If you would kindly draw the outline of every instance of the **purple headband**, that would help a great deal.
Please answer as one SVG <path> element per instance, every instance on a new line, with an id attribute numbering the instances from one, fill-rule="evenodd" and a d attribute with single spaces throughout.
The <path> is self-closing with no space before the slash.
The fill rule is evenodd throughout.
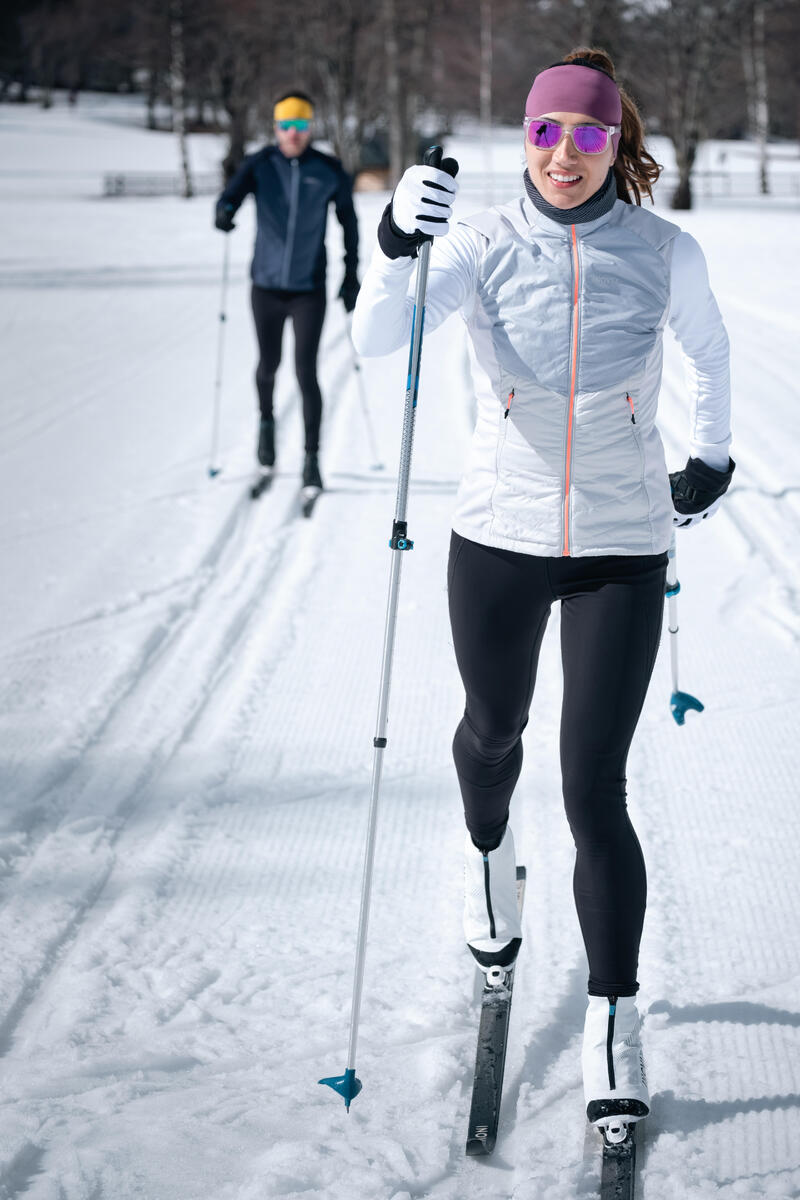
<path id="1" fill-rule="evenodd" d="M 616 84 L 604 71 L 576 64 L 565 64 L 551 67 L 539 73 L 535 78 L 526 102 L 525 112 L 528 117 L 537 117 L 556 112 L 567 112 L 585 114 L 609 126 L 621 124 L 622 110 L 620 94 Z"/>

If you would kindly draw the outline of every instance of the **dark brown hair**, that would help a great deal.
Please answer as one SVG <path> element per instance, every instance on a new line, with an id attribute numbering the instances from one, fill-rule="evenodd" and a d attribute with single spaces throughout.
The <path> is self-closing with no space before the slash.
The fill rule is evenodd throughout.
<path id="1" fill-rule="evenodd" d="M 641 205 L 643 193 L 653 202 L 652 189 L 663 169 L 644 148 L 644 125 L 636 104 L 615 79 L 615 70 L 611 58 L 604 50 L 597 48 L 577 48 L 564 57 L 563 62 L 594 67 L 603 71 L 616 81 L 622 101 L 622 128 L 615 160 L 613 166 L 616 181 L 618 198 L 628 203 L 634 202 Z"/>
<path id="2" fill-rule="evenodd" d="M 282 92 L 274 101 L 274 105 L 276 105 L 284 100 L 291 98 L 295 98 L 306 101 L 314 107 L 314 103 L 311 97 L 304 91 L 297 89 Z"/>

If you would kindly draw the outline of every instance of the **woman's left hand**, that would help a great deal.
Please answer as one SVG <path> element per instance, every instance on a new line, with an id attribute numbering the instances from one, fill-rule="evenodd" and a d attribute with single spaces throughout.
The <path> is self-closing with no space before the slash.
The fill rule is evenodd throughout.
<path id="1" fill-rule="evenodd" d="M 715 513 L 730 483 L 736 463 L 729 457 L 727 470 L 719 471 L 709 466 L 700 459 L 689 457 L 686 466 L 680 471 L 669 473 L 674 510 L 673 526 L 687 528 L 707 519 Z"/>

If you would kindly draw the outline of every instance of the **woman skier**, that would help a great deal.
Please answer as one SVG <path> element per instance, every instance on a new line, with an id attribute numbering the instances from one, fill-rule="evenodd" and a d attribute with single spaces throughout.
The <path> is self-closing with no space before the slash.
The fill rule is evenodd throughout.
<path id="1" fill-rule="evenodd" d="M 641 1118 L 650 1110 L 636 1004 L 638 954 L 646 901 L 646 866 L 626 808 L 626 759 L 649 683 L 660 639 L 668 546 L 675 526 L 691 525 L 712 515 L 732 477 L 728 341 L 698 244 L 677 226 L 640 207 L 660 171 L 643 147 L 643 125 L 635 104 L 615 82 L 613 63 L 602 50 L 579 50 L 535 76 L 525 107 L 525 195 L 449 226 L 456 183 L 446 172 L 419 165 L 406 170 L 379 225 L 378 242 L 355 309 L 353 336 L 359 354 L 381 356 L 407 344 L 411 328 L 413 259 L 424 236 L 434 237 L 424 319 L 429 332 L 458 310 L 471 338 L 477 424 L 456 504 L 448 568 L 449 616 L 467 704 L 452 745 L 467 825 L 464 930 L 469 947 L 482 968 L 513 963 L 521 941 L 509 805 L 522 764 L 522 734 L 528 719 L 542 638 L 552 603 L 560 600 L 563 695 L 560 746 L 565 809 L 576 847 L 574 896 L 590 968 L 582 1060 L 588 1120 L 601 1124 Z M 661 381 L 663 328 L 668 322 L 683 351 L 690 402 L 689 457 L 685 467 L 669 476 L 655 419 Z"/>

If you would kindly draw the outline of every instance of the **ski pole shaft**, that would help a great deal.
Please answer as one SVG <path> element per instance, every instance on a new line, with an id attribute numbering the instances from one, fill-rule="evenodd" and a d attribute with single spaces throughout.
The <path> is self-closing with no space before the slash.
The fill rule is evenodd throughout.
<path id="1" fill-rule="evenodd" d="M 372 421 L 370 416 L 365 389 L 361 364 L 352 342 L 352 312 L 347 317 L 347 329 L 352 352 L 353 365 L 357 380 L 360 403 L 365 422 L 372 460 L 372 470 L 383 470 L 383 464 L 379 458 L 379 451 Z"/>
<path id="2" fill-rule="evenodd" d="M 680 691 L 678 685 L 678 647 L 677 638 L 679 627 L 678 620 L 677 597 L 681 587 L 677 577 L 677 564 L 675 534 L 673 531 L 671 544 L 668 551 L 668 560 L 666 582 L 666 594 L 668 601 L 668 627 L 670 638 L 670 649 L 672 684 L 672 691 L 670 699 L 670 706 L 673 717 L 678 725 L 684 725 L 687 711 L 703 712 L 705 706 L 692 694 Z"/>
<path id="3" fill-rule="evenodd" d="M 670 547 L 668 551 L 668 561 L 666 581 L 666 593 L 668 604 L 668 630 L 670 637 L 671 680 L 673 693 L 678 691 L 678 647 L 677 636 L 679 628 L 678 621 L 678 606 L 677 597 L 680 587 L 677 577 L 677 568 L 675 534 L 673 533 Z"/>
<path id="4" fill-rule="evenodd" d="M 224 239 L 224 248 L 216 363 L 212 421 L 212 433 L 208 472 L 211 477 L 218 475 L 221 469 L 217 463 L 218 455 L 222 378 L 225 327 L 227 320 L 227 292 L 229 272 L 229 239 L 227 234 Z"/>
<path id="5" fill-rule="evenodd" d="M 412 548 L 413 544 L 406 536 L 406 512 L 419 380 L 420 357 L 424 318 L 424 306 L 431 243 L 426 242 L 420 247 L 402 438 L 397 498 L 391 543 L 392 555 L 385 627 L 378 709 L 375 736 L 369 817 L 363 877 L 347 1070 L 354 1070 L 357 1041 L 372 885 L 375 841 L 380 784 L 388 721 L 388 711 L 402 561 L 401 552 Z"/>
<path id="6" fill-rule="evenodd" d="M 419 250 L 400 459 L 396 505 L 390 546 L 392 555 L 384 636 L 376 731 L 373 741 L 374 752 L 369 813 L 363 872 L 352 1003 L 347 1068 L 343 1076 L 321 1080 L 342 1095 L 349 1111 L 350 1102 L 361 1089 L 361 1082 L 354 1076 L 372 886 L 379 796 L 384 752 L 387 742 L 388 709 L 401 573 L 402 553 L 414 547 L 407 535 L 407 504 L 418 391 L 431 239 L 425 239 Z M 441 147 L 431 147 L 424 155 L 424 165 L 442 167 L 455 176 L 459 166 L 452 160 L 441 161 Z"/>
<path id="7" fill-rule="evenodd" d="M 378 803 L 388 721 L 388 711 L 403 551 L 414 547 L 406 536 L 406 514 L 418 390 L 425 300 L 430 252 L 430 241 L 420 246 L 403 426 L 397 498 L 390 548 L 394 551 L 391 564 L 375 736 L 369 817 L 363 877 L 348 1061 L 348 1069 L 354 1069 L 371 896 Z"/>

